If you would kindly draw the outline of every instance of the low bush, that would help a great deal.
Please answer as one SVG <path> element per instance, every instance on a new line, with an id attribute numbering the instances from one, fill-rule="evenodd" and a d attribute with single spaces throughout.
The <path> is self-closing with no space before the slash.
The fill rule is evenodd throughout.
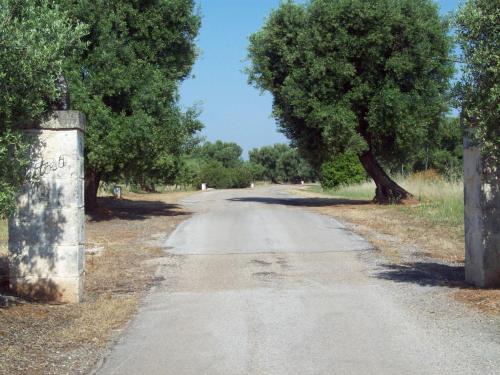
<path id="1" fill-rule="evenodd" d="M 231 184 L 231 178 L 229 170 L 223 166 L 220 162 L 214 161 L 210 161 L 205 164 L 201 167 L 200 174 L 200 181 L 207 184 L 208 187 L 217 188 L 229 188 Z"/>
<path id="2" fill-rule="evenodd" d="M 252 174 L 250 170 L 243 165 L 232 168 L 227 168 L 222 165 L 222 163 L 215 161 L 211 161 L 202 166 L 200 173 L 200 181 L 206 183 L 208 187 L 220 189 L 241 188 L 249 187 L 252 181 Z"/>
<path id="3" fill-rule="evenodd" d="M 174 183 L 184 188 L 192 187 L 199 188 L 201 183 L 200 176 L 201 170 L 200 163 L 195 159 L 185 159 L 181 161 L 178 173 L 175 179 Z"/>
<path id="4" fill-rule="evenodd" d="M 244 188 L 249 187 L 252 181 L 252 174 L 250 170 L 244 166 L 240 166 L 242 167 L 238 167 L 229 169 L 230 173 L 231 180 L 231 184 L 230 188 Z"/>
<path id="5" fill-rule="evenodd" d="M 323 164 L 321 170 L 321 174 L 320 179 L 322 187 L 326 189 L 332 189 L 338 186 L 343 185 L 362 183 L 366 178 L 366 173 L 357 156 L 353 154 L 343 154 L 330 161 Z"/>

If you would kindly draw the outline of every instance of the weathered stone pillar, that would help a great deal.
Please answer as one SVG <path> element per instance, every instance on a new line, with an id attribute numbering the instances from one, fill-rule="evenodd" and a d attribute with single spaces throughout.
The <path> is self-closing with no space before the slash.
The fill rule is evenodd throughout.
<path id="1" fill-rule="evenodd" d="M 84 244 L 84 177 L 83 140 L 85 125 L 84 115 L 77 111 L 56 111 L 49 120 L 34 128 L 26 130 L 27 135 L 33 139 L 29 157 L 31 161 L 27 180 L 18 198 L 18 205 L 15 214 L 9 219 L 9 280 L 11 289 L 20 295 L 35 299 L 65 302 L 78 302 L 82 300 L 83 288 Z"/>
<path id="2" fill-rule="evenodd" d="M 464 137 L 464 188 L 465 210 L 465 275 L 467 281 L 479 287 L 500 286 L 500 164 L 494 157 L 487 158 L 482 155 L 479 147 L 471 142 L 469 137 Z"/>

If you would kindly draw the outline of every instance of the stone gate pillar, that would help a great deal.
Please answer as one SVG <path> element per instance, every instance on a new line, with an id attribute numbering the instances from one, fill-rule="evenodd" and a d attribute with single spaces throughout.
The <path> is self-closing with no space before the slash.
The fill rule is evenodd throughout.
<path id="1" fill-rule="evenodd" d="M 464 138 L 464 192 L 465 214 L 465 275 L 467 281 L 479 287 L 485 287 L 500 286 L 500 162 L 493 157 L 486 158 L 482 155 L 479 147 L 473 144 L 468 136 Z"/>
<path id="2" fill-rule="evenodd" d="M 65 302 L 78 302 L 82 300 L 83 288 L 84 244 L 84 200 L 83 139 L 85 127 L 85 119 L 83 113 L 76 111 L 55 111 L 51 118 L 37 127 L 25 130 L 32 141 L 30 152 L 30 164 L 27 179 L 18 198 L 17 209 L 9 221 L 9 281 L 11 289 L 18 294 L 35 299 Z"/>

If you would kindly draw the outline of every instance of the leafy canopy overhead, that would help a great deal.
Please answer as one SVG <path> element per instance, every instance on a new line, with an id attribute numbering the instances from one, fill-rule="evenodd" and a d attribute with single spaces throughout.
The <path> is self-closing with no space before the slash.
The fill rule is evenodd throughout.
<path id="1" fill-rule="evenodd" d="M 270 92 L 274 99 L 273 113 L 283 133 L 308 156 L 312 163 L 319 164 L 335 155 L 348 151 L 360 154 L 368 150 L 383 160 L 395 160 L 409 148 L 418 149 L 424 148 L 432 129 L 438 126 L 446 109 L 446 99 L 452 67 L 449 57 L 450 45 L 447 22 L 439 18 L 436 4 L 429 0 L 313 0 L 304 4 L 296 4 L 291 1 L 284 2 L 270 15 L 262 29 L 250 37 L 249 57 L 252 65 L 248 68 L 249 81 L 259 88 Z"/>
<path id="2" fill-rule="evenodd" d="M 474 137 L 481 142 L 484 152 L 488 154 L 495 154 L 500 159 L 500 5 L 498 1 L 484 0 L 468 0 L 462 7 L 457 15 L 456 22 L 458 33 L 458 41 L 461 48 L 464 62 L 462 79 L 459 85 L 459 93 L 462 106 L 462 115 L 468 127 L 475 129 Z"/>
<path id="3" fill-rule="evenodd" d="M 28 145 L 21 133 L 22 127 L 40 121 L 50 110 L 60 95 L 57 80 L 62 74 L 65 58 L 72 55 L 83 47 L 80 39 L 87 31 L 81 23 L 72 21 L 66 13 L 50 1 L 44 0 L 2 0 L 0 4 L 0 217 L 8 215 L 15 208 L 15 196 L 23 180 L 23 169 L 28 163 L 26 150 Z"/>
<path id="4" fill-rule="evenodd" d="M 66 69 L 70 83 L 74 108 L 87 113 L 88 123 L 86 139 L 86 169 L 108 179 L 124 176 L 130 179 L 141 180 L 152 175 L 164 179 L 172 179 L 176 169 L 176 158 L 193 133 L 202 127 L 193 110 L 183 114 L 177 105 L 178 85 L 189 73 L 196 57 L 195 39 L 200 26 L 200 17 L 195 13 L 193 0 L 154 0 L 150 1 L 90 0 L 64 0 L 65 6 L 74 18 L 88 25 L 90 30 L 87 38 L 88 48 L 67 65 Z"/>

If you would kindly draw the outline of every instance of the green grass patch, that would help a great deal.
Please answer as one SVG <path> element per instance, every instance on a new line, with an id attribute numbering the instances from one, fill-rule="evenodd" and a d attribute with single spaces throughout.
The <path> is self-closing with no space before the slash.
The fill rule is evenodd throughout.
<path id="1" fill-rule="evenodd" d="M 463 182 L 460 180 L 450 181 L 443 179 L 437 179 L 430 181 L 424 179 L 414 178 L 411 177 L 398 182 L 406 189 L 418 198 L 420 202 L 419 206 L 412 207 L 398 206 L 398 208 L 408 214 L 423 218 L 427 222 L 434 225 L 441 225 L 454 228 L 462 233 L 464 229 L 464 211 Z"/>
<path id="2" fill-rule="evenodd" d="M 464 220 L 463 183 L 461 180 L 450 181 L 436 176 L 427 180 L 425 175 L 417 174 L 406 178 L 396 178 L 397 182 L 419 199 L 421 205 L 415 206 L 411 206 L 391 205 L 394 209 L 399 210 L 407 214 L 424 220 L 428 223 L 434 225 L 441 225 L 459 232 L 463 234 Z M 326 190 L 318 186 L 312 186 L 308 190 L 312 192 L 327 194 L 335 197 L 347 199 L 372 199 L 375 194 L 375 186 L 371 181 L 359 184 L 339 187 L 331 190 Z"/>
<path id="3" fill-rule="evenodd" d="M 373 183 L 366 182 L 361 184 L 340 186 L 334 189 L 323 189 L 320 185 L 315 185 L 308 188 L 309 191 L 317 193 L 321 193 L 331 195 L 331 196 L 345 199 L 368 200 L 372 199 L 374 197 L 375 187 Z"/>

